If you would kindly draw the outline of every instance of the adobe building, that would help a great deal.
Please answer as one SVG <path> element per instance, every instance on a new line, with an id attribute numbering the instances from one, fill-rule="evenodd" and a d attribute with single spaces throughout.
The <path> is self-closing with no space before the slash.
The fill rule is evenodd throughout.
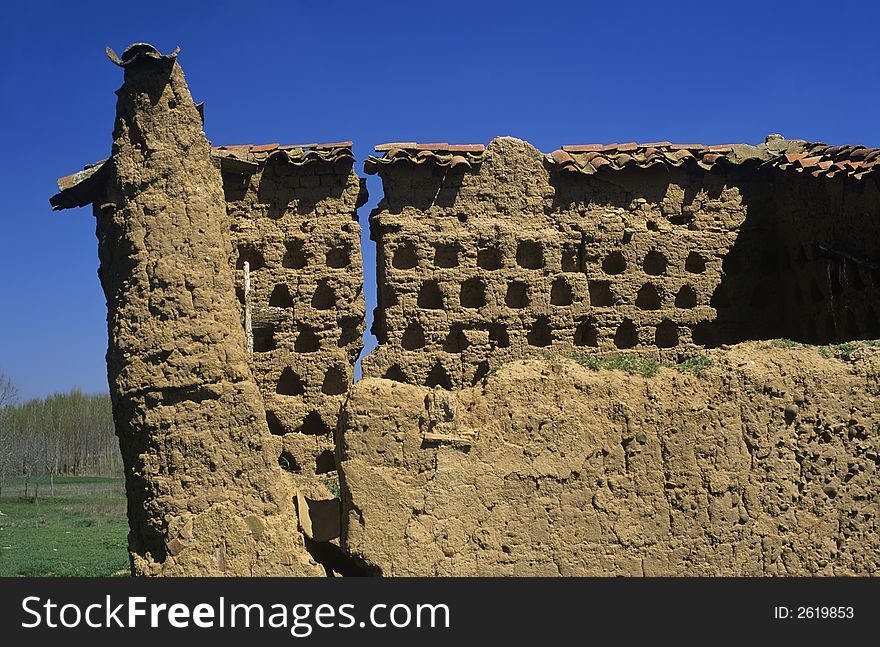
<path id="1" fill-rule="evenodd" d="M 383 197 L 369 219 L 377 251 L 376 349 L 363 360 L 364 380 L 353 382 L 364 330 L 364 279 L 357 209 L 367 201 L 364 182 L 355 171 L 351 143 L 211 146 L 174 53 L 164 56 L 147 44 L 135 44 L 111 60 L 124 69 L 110 158 L 60 180 L 53 209 L 93 205 L 108 315 L 108 378 L 126 474 L 132 573 L 146 575 L 677 575 L 864 574 L 879 569 L 876 511 L 880 433 L 880 351 L 873 342 L 829 345 L 880 338 L 880 149 L 818 144 L 771 135 L 759 146 L 655 143 L 565 146 L 546 155 L 522 140 L 502 136 L 485 145 L 395 143 L 378 146 L 363 168 L 382 177 Z M 655 376 L 594 371 L 587 361 L 621 355 L 663 362 Z M 704 375 L 690 374 L 681 363 L 695 357 L 707 368 Z"/>

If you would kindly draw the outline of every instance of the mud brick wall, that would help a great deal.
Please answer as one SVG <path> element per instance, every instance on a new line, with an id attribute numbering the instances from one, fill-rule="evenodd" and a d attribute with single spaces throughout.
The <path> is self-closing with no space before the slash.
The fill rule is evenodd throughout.
<path id="1" fill-rule="evenodd" d="M 531 145 L 512 138 L 498 138 L 479 154 L 457 150 L 383 147 L 384 157 L 369 159 L 366 170 L 381 175 L 385 196 L 371 216 L 371 234 L 377 245 L 378 304 L 373 329 L 381 345 L 364 361 L 365 375 L 429 386 L 460 388 L 479 382 L 491 369 L 513 359 L 533 355 L 581 356 L 630 350 L 672 362 L 724 343 L 781 337 L 825 343 L 880 335 L 873 303 L 877 302 L 876 234 L 864 240 L 859 231 L 876 232 L 877 184 L 843 178 L 826 179 L 733 164 L 632 167 L 596 174 L 562 173 Z M 807 266 L 813 283 L 824 277 L 821 287 L 803 286 Z M 816 332 L 805 319 L 823 320 Z"/>
<path id="2" fill-rule="evenodd" d="M 737 238 L 738 230 L 750 215 L 760 220 L 767 211 L 770 188 L 765 178 L 740 169 L 658 168 L 628 169 L 602 175 L 552 175 L 555 191 L 553 216 L 563 227 L 581 233 L 577 268 L 586 279 L 590 309 L 578 322 L 576 346 L 582 351 L 650 350 L 663 359 L 676 360 L 698 346 L 717 346 L 719 335 L 710 324 L 717 316 L 712 299 L 723 275 L 723 260 Z"/>
<path id="3" fill-rule="evenodd" d="M 364 327 L 363 272 L 356 208 L 367 198 L 362 183 L 354 172 L 349 142 L 338 145 L 302 147 L 267 146 L 220 149 L 224 188 L 231 223 L 237 295 L 244 311 L 244 263 L 249 263 L 251 291 L 249 295 L 253 320 L 253 369 L 264 400 L 270 432 L 284 439 L 280 462 L 287 471 L 307 476 L 335 471 L 333 435 L 340 406 L 353 379 L 353 367 L 361 351 Z M 253 165 L 229 164 L 230 156 L 250 161 Z"/>
<path id="4" fill-rule="evenodd" d="M 482 163 L 458 172 L 437 165 L 400 162 L 378 165 L 386 195 L 371 219 L 372 234 L 377 243 L 378 307 L 373 328 L 381 346 L 364 361 L 365 374 L 419 384 L 457 388 L 474 384 L 500 363 L 524 356 L 551 354 L 570 356 L 634 349 L 674 355 L 700 339 L 700 323 L 715 317 L 709 301 L 721 275 L 721 263 L 748 211 L 740 192 L 723 174 L 679 169 L 638 169 L 601 177 L 552 175 L 541 153 L 523 141 L 502 137 L 490 143 Z"/>

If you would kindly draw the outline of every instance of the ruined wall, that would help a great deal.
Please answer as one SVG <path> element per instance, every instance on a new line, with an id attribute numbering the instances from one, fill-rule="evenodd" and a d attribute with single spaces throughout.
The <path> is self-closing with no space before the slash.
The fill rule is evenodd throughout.
<path id="1" fill-rule="evenodd" d="M 363 273 L 356 208 L 366 199 L 366 192 L 354 171 L 350 141 L 337 144 L 297 146 L 224 147 L 215 151 L 220 161 L 234 249 L 236 289 L 243 312 L 245 304 L 244 263 L 249 263 L 251 292 L 249 298 L 253 324 L 253 370 L 263 397 L 270 431 L 284 440 L 280 463 L 287 471 L 305 476 L 335 472 L 332 430 L 336 429 L 338 410 L 353 379 L 353 367 L 363 347 L 364 318 Z"/>
<path id="2" fill-rule="evenodd" d="M 759 341 L 707 352 L 715 365 L 700 375 L 667 368 L 650 378 L 610 371 L 595 372 L 568 360 L 531 360 L 508 363 L 479 386 L 452 392 L 369 378 L 356 383 L 348 400 L 339 445 L 345 515 L 344 548 L 379 568 L 384 576 L 553 576 L 640 575 L 658 576 L 871 575 L 880 569 L 877 480 L 880 451 L 880 349 L 868 345 L 846 356 L 830 356 L 814 348 L 779 348 Z"/>
<path id="3" fill-rule="evenodd" d="M 364 323 L 363 274 L 356 209 L 367 200 L 364 185 L 353 170 L 352 143 L 210 147 L 176 59 L 139 43 L 114 60 L 125 69 L 111 158 L 60 181 L 55 209 L 93 203 L 108 312 L 108 376 L 126 472 L 133 573 L 160 575 L 344 575 L 869 574 L 877 569 L 876 490 L 880 350 L 787 348 L 735 342 L 782 337 L 820 344 L 879 337 L 880 258 L 880 149 L 831 147 L 772 136 L 761 147 L 642 144 L 574 146 L 545 155 L 523 141 L 505 137 L 483 145 L 385 144 L 365 168 L 382 176 L 384 197 L 369 219 L 377 250 L 376 349 L 363 363 L 367 380 L 351 386 Z M 623 352 L 675 362 L 701 352 L 716 365 L 702 377 L 667 368 L 651 378 L 592 372 L 567 360 Z M 343 502 L 328 484 L 338 468 Z"/>
<path id="4" fill-rule="evenodd" d="M 116 427 L 125 467 L 130 532 L 129 547 L 134 575 L 318 575 L 324 573 L 305 549 L 293 503 L 295 491 L 277 464 L 277 449 L 267 426 L 263 405 L 249 362 L 233 285 L 230 235 L 224 208 L 220 174 L 212 162 L 210 147 L 175 55 L 161 57 L 151 46 L 132 45 L 117 63 L 125 68 L 125 82 L 119 90 L 112 156 L 105 164 L 106 178 L 94 203 L 101 264 L 99 273 L 108 303 L 108 374 Z"/>
<path id="5" fill-rule="evenodd" d="M 384 157 L 369 159 L 366 169 L 382 176 L 385 197 L 371 216 L 371 235 L 377 243 L 378 304 L 373 330 L 381 344 L 364 362 L 365 374 L 415 384 L 459 388 L 477 383 L 491 368 L 519 357 L 548 354 L 575 356 L 628 350 L 673 361 L 723 343 L 784 337 L 828 343 L 879 335 L 873 305 L 880 297 L 876 268 L 864 259 L 875 258 L 880 207 L 874 180 L 826 179 L 725 162 L 717 152 L 711 153 L 713 164 L 621 164 L 619 170 L 571 174 L 528 144 L 512 138 L 498 138 L 482 154 L 467 147 L 394 145 L 380 147 Z M 811 296 L 791 297 L 790 283 L 804 283 L 803 273 L 811 262 L 812 274 L 838 275 L 841 262 L 848 272 Z M 803 320 L 821 315 L 843 321 L 814 335 L 802 330 Z M 755 150 L 757 155 L 783 154 L 792 143 L 778 138 Z M 853 250 L 833 261 L 831 273 L 823 247 Z M 626 145 L 614 152 L 620 157 L 638 147 Z M 678 153 L 689 148 L 664 145 Z M 807 261 L 800 248 L 812 249 Z M 853 317 L 863 323 L 846 325 Z"/>

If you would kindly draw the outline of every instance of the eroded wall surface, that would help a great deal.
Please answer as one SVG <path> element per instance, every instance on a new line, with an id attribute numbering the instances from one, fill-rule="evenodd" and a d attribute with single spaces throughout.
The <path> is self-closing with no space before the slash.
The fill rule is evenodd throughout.
<path id="1" fill-rule="evenodd" d="M 125 466 L 130 528 L 129 543 L 133 573 L 151 575 L 318 575 L 324 573 L 305 549 L 293 504 L 295 492 L 279 466 L 258 386 L 250 367 L 229 260 L 232 251 L 219 170 L 214 166 L 198 113 L 174 56 L 160 56 L 151 46 L 139 45 L 127 49 L 119 63 L 125 67 L 125 82 L 119 90 L 113 148 L 100 198 L 95 202 L 101 278 L 108 304 L 108 374 L 116 426 Z"/>
<path id="2" fill-rule="evenodd" d="M 568 360 L 527 360 L 507 364 L 478 386 L 451 392 L 368 378 L 354 385 L 345 409 L 339 447 L 345 514 L 344 546 L 389 576 L 476 575 L 566 576 L 583 575 L 868 575 L 877 573 L 880 542 L 877 525 L 880 440 L 880 349 L 868 346 L 849 355 L 830 357 L 815 348 L 780 348 L 756 342 L 708 352 L 716 365 L 700 376 L 667 368 L 650 378 L 609 371 L 595 372 Z"/>
<path id="3" fill-rule="evenodd" d="M 384 198 L 371 216 L 371 234 L 377 245 L 378 304 L 373 329 L 381 345 L 364 361 L 365 374 L 413 384 L 459 388 L 478 383 L 490 369 L 516 358 L 551 354 L 573 357 L 630 350 L 674 361 L 720 344 L 783 337 L 823 344 L 880 335 L 874 305 L 880 297 L 880 279 L 875 262 L 878 236 L 876 214 L 880 210 L 876 182 L 839 177 L 818 179 L 732 163 L 631 166 L 588 174 L 568 173 L 530 145 L 514 138 L 497 138 L 478 156 L 474 153 L 393 148 L 367 166 L 383 178 Z M 778 139 L 755 151 L 777 155 L 792 143 Z M 819 330 L 804 322 L 822 319 Z M 458 166 L 449 161 L 457 154 L 462 161 Z"/>
<path id="4" fill-rule="evenodd" d="M 333 433 L 342 401 L 353 379 L 354 366 L 362 349 L 365 313 L 359 227 L 356 208 L 367 198 L 361 182 L 354 172 L 350 142 L 306 148 L 269 146 L 225 148 L 220 151 L 227 211 L 231 222 L 237 295 L 244 313 L 245 305 L 244 264 L 248 262 L 251 291 L 248 296 L 252 320 L 254 374 L 264 399 L 269 430 L 283 441 L 279 462 L 289 473 L 310 476 L 335 472 Z M 250 161 L 250 166 L 228 164 L 231 158 Z"/>

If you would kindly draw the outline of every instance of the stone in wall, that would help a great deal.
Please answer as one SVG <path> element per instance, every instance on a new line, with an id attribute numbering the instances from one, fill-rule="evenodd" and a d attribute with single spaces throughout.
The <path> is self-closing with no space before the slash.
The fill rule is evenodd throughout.
<path id="1" fill-rule="evenodd" d="M 99 272 L 108 304 L 108 374 L 116 427 L 124 459 L 130 528 L 129 547 L 134 575 L 320 575 L 324 572 L 305 550 L 293 503 L 294 491 L 277 463 L 278 447 L 268 429 L 262 400 L 249 363 L 229 261 L 232 251 L 219 170 L 214 166 L 199 114 L 174 55 L 161 56 L 150 45 L 138 44 L 127 49 L 117 63 L 125 68 L 125 82 L 119 90 L 112 156 L 104 165 L 105 183 L 94 205 L 101 263 Z"/>
<path id="2" fill-rule="evenodd" d="M 389 576 L 644 576 L 870 575 L 880 568 L 877 517 L 878 455 L 880 448 L 880 349 L 866 345 L 850 353 L 833 356 L 816 348 L 786 348 L 754 342 L 708 352 L 715 364 L 700 375 L 668 368 L 651 378 L 611 371 L 596 372 L 568 360 L 530 360 L 508 363 L 479 386 L 452 392 L 369 378 L 355 384 L 345 408 L 339 441 L 344 511 L 343 547 Z"/>
<path id="3" fill-rule="evenodd" d="M 335 473 L 333 434 L 339 410 L 353 376 L 354 365 L 363 347 L 364 318 L 363 275 L 357 207 L 366 200 L 366 190 L 354 171 L 350 141 L 324 145 L 221 147 L 215 151 L 222 169 L 227 209 L 231 221 L 237 294 L 244 309 L 244 263 L 249 265 L 251 292 L 248 296 L 253 317 L 253 370 L 265 403 L 269 430 L 283 441 L 280 463 L 288 472 L 305 477 Z"/>

